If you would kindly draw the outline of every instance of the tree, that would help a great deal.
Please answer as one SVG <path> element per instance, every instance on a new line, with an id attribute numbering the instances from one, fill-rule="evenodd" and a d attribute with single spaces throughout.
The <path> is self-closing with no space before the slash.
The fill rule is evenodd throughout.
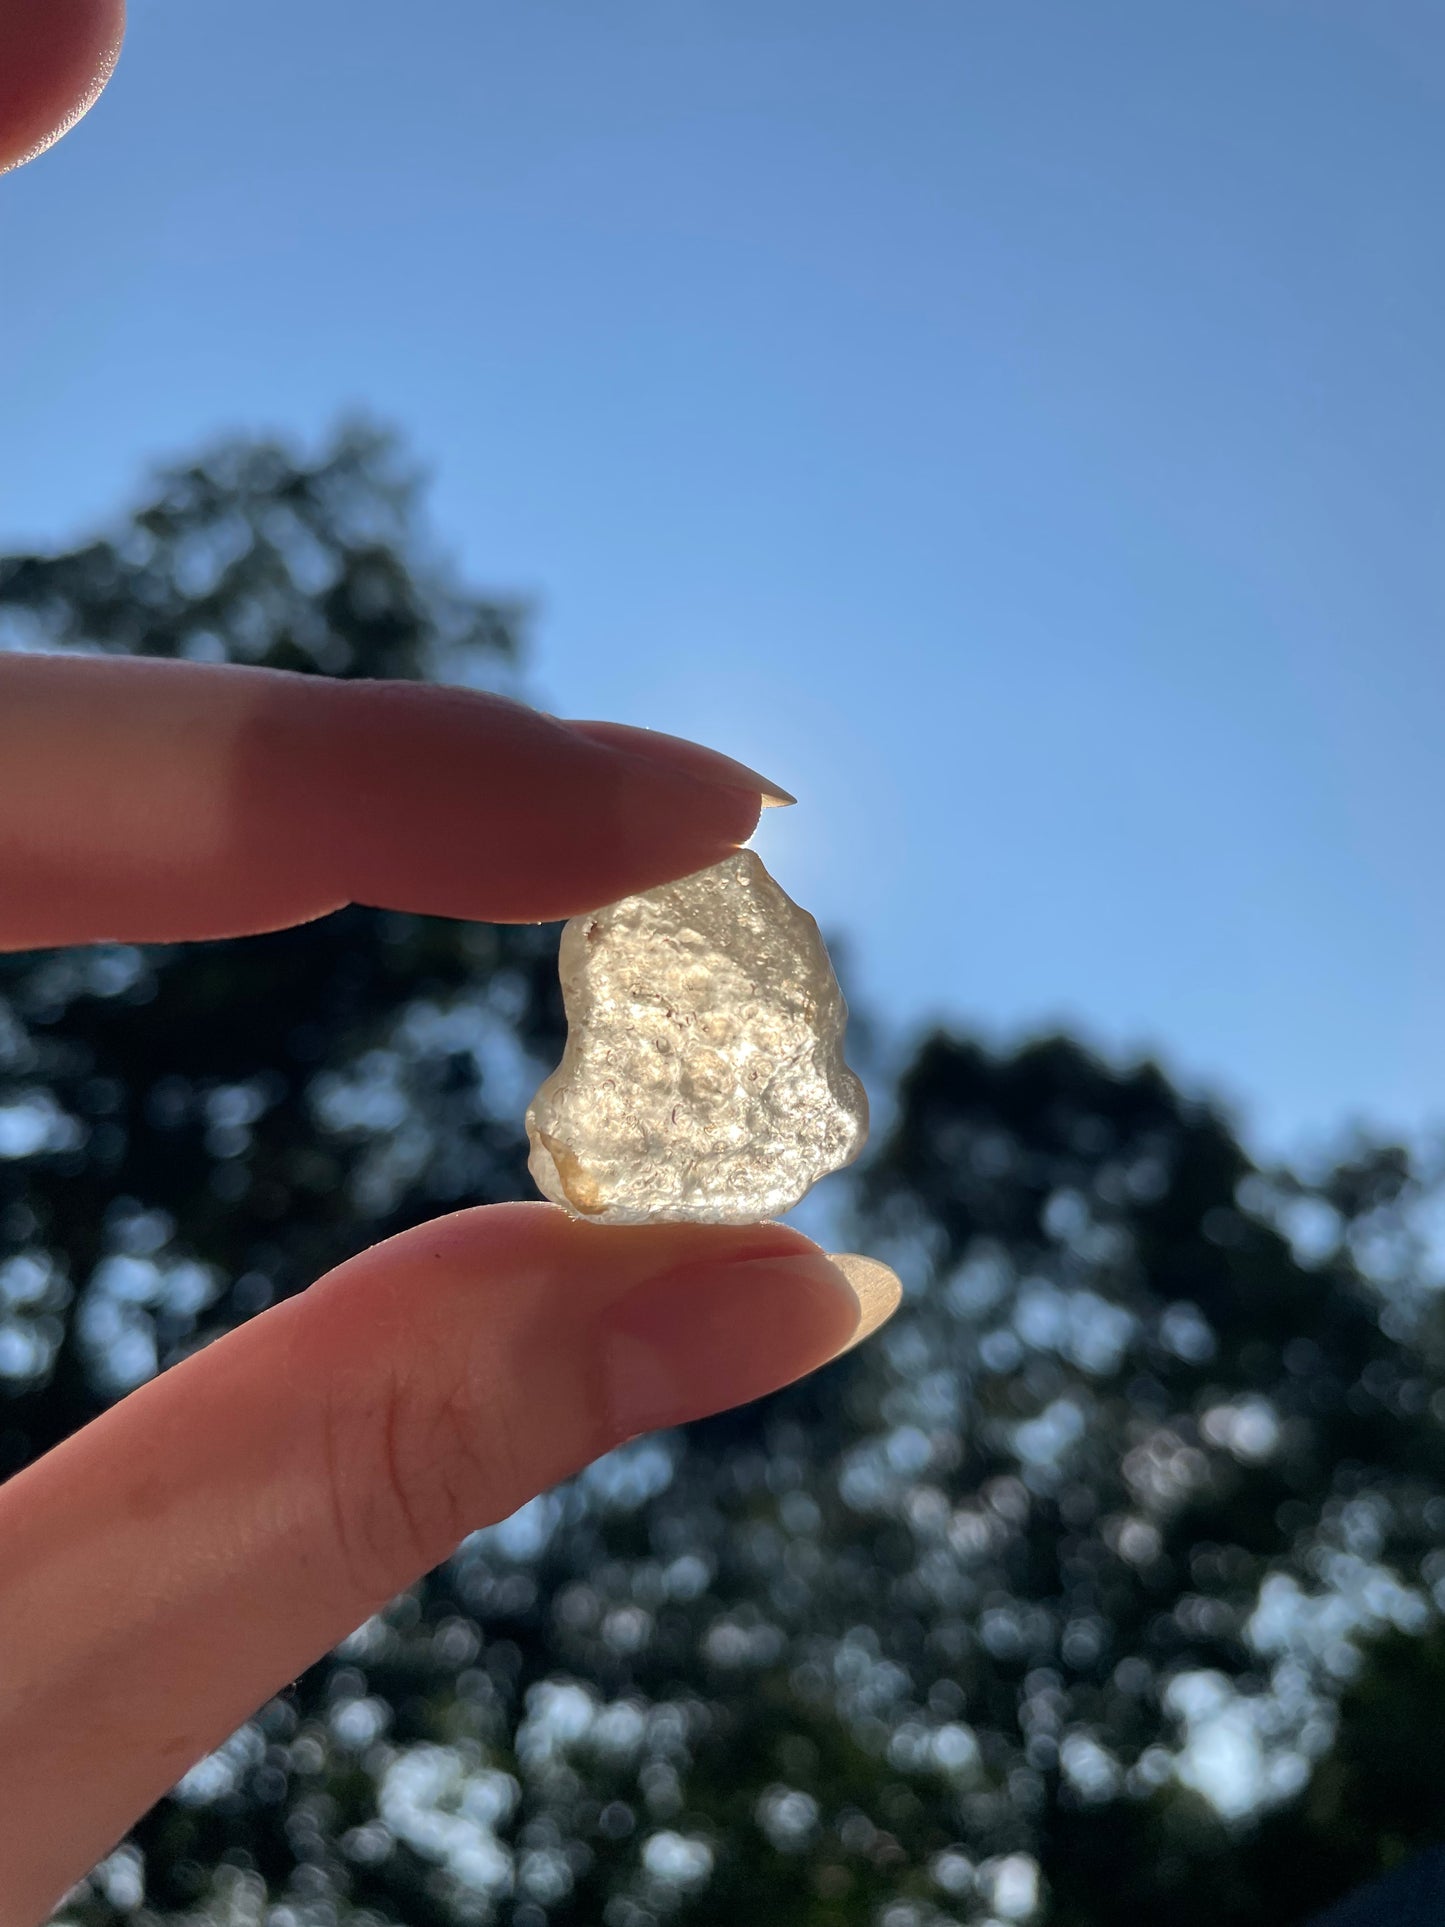
<path id="1" fill-rule="evenodd" d="M 999 1054 L 941 1032 L 919 1044 L 897 1087 L 894 1121 L 851 1194 L 856 1245 L 895 1259 L 909 1303 L 880 1339 L 775 1399 L 624 1450 L 465 1546 L 200 1764 L 62 1910 L 74 1927 L 168 1922 L 527 1927 L 728 1927 L 751 1914 L 779 1927 L 934 1927 L 991 1920 L 1102 1927 L 1138 1916 L 1282 1927 L 1445 1832 L 1429 1776 L 1440 1682 L 1445 1380 L 1424 1228 L 1437 1188 L 1402 1150 L 1369 1145 L 1313 1179 L 1254 1168 L 1226 1120 L 1147 1065 L 1109 1067 L 1064 1037 Z M 517 1119 L 561 1043 L 552 931 L 491 929 L 354 909 L 299 931 L 202 947 L 116 947 L 0 959 L 0 1466 L 20 1466 L 136 1382 L 376 1239 L 454 1204 L 529 1194 Z M 420 540 L 416 487 L 385 438 L 357 430 L 312 463 L 271 445 L 236 443 L 170 475 L 112 538 L 68 554 L 0 559 L 0 645 L 124 650 L 270 663 L 324 674 L 512 678 L 522 611 L 463 593 Z"/>

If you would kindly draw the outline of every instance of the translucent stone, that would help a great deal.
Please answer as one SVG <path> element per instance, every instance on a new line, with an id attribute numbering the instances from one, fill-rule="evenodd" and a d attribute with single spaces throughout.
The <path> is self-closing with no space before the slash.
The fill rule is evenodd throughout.
<path id="1" fill-rule="evenodd" d="M 867 1137 L 867 1097 L 842 1056 L 847 1009 L 815 921 L 787 897 L 754 853 L 745 849 L 704 871 L 572 920 L 562 931 L 560 973 L 569 1029 L 562 1063 L 539 1090 L 527 1114 L 531 1173 L 544 1195 L 575 1214 L 607 1225 L 668 1221 L 746 1224 L 772 1219 L 796 1204 L 817 1179 L 856 1158 Z"/>

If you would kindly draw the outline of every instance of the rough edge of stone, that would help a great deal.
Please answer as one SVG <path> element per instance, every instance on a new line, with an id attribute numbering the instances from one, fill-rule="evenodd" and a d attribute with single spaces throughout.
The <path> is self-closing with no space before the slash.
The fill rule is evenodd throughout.
<path id="1" fill-rule="evenodd" d="M 604 905 L 565 921 L 559 942 L 558 967 L 567 1032 L 560 1061 L 537 1088 L 524 1116 L 529 1143 L 528 1171 L 545 1199 L 556 1203 L 579 1221 L 605 1225 L 606 1204 L 591 1205 L 578 1199 L 564 1172 L 567 1159 L 575 1162 L 574 1155 L 535 1124 L 535 1111 L 554 1086 L 565 1082 L 579 1055 L 576 1037 L 583 1015 L 569 989 L 569 981 L 586 986 L 585 970 L 568 968 L 568 951 L 585 950 L 588 930 L 602 912 L 614 906 Z M 841 1006 L 838 1036 L 842 1077 L 851 1084 L 860 1118 L 857 1142 L 846 1158 L 806 1186 L 778 1215 L 795 1208 L 823 1178 L 852 1165 L 867 1146 L 871 1125 L 870 1106 L 865 1086 L 840 1053 L 850 1013 L 817 919 L 788 895 L 755 851 L 745 847 L 691 875 L 698 876 L 741 858 L 751 859 L 747 867 L 759 871 L 797 918 L 809 925 L 832 975 Z M 626 1224 L 707 1222 L 661 1214 L 642 1220 L 628 1220 Z M 655 887 L 661 891 L 688 880 L 686 876 Z M 743 1224 L 770 1221 L 747 1218 L 720 1222 Z"/>

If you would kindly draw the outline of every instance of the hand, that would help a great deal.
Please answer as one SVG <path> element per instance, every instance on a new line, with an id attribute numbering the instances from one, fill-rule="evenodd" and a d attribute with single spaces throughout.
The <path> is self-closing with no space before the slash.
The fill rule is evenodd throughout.
<path id="1" fill-rule="evenodd" d="M 146 1385 L 0 1490 L 0 1927 L 30 1927 L 180 1775 L 270 1695 L 451 1550 L 456 1541 L 630 1436 L 759 1396 L 833 1357 L 892 1307 L 876 1303 L 865 1320 L 846 1279 L 803 1236 L 782 1227 L 602 1229 L 538 1203 L 462 1211 L 377 1246 Z M 458 917 L 527 920 L 567 915 L 714 862 L 752 833 L 767 786 L 752 772 L 700 746 L 615 725 L 563 723 L 494 697 L 424 686 L 333 682 L 260 670 L 127 660 L 0 656 L 0 948 L 232 935 L 306 920 L 353 901 Z"/>

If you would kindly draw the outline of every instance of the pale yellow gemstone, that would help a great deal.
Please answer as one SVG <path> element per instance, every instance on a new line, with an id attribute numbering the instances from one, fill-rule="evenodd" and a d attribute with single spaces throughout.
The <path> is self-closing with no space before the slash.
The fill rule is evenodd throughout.
<path id="1" fill-rule="evenodd" d="M 782 892 L 753 851 L 742 850 L 710 869 L 574 919 L 564 927 L 559 964 L 569 1034 L 560 1066 L 543 1084 L 528 1111 L 529 1169 L 543 1194 L 575 1214 L 606 1225 L 660 1222 L 754 1223 L 773 1219 L 797 1203 L 817 1179 L 855 1159 L 867 1139 L 867 1096 L 842 1057 L 847 1009 L 815 921 Z"/>

